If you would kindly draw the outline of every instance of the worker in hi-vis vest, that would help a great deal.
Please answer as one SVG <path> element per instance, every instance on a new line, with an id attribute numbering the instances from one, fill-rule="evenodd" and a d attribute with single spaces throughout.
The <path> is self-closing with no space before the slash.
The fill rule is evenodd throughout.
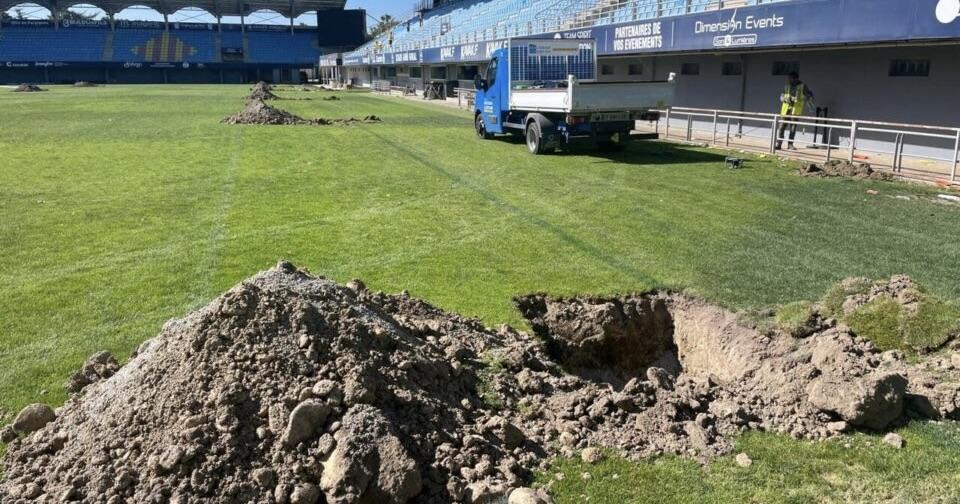
<path id="1" fill-rule="evenodd" d="M 807 105 L 812 102 L 814 96 L 811 90 L 800 80 L 798 72 L 789 72 L 788 81 L 780 98 L 781 105 L 780 116 L 800 116 L 804 115 Z M 785 121 L 783 121 L 779 130 L 776 145 L 777 150 L 781 149 L 784 136 L 788 127 L 790 131 L 788 149 L 795 150 L 794 144 L 797 128 L 797 124 L 789 124 Z"/>

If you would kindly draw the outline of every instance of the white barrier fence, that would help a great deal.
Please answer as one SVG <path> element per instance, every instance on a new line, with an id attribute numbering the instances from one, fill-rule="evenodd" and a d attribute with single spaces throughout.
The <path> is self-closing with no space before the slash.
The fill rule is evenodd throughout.
<path id="1" fill-rule="evenodd" d="M 679 139 L 727 147 L 737 147 L 776 153 L 780 130 L 785 127 L 783 143 L 789 142 L 789 130 L 793 128 L 806 130 L 796 141 L 799 146 L 811 149 L 803 152 L 828 160 L 840 157 L 852 162 L 869 158 L 872 165 L 888 169 L 905 178 L 960 184 L 958 169 L 960 165 L 960 128 L 805 116 L 794 116 L 713 109 L 675 107 L 660 111 L 661 117 L 654 127 L 667 139 Z"/>

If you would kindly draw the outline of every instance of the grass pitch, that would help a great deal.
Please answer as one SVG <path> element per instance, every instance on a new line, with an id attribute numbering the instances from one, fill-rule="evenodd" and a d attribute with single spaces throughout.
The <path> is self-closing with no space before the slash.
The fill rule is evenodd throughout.
<path id="1" fill-rule="evenodd" d="M 657 286 L 680 287 L 732 308 L 757 308 L 817 297 L 841 277 L 909 274 L 940 297 L 960 298 L 955 266 L 960 262 L 960 209 L 935 203 L 931 190 L 914 186 L 857 181 L 800 179 L 776 159 L 751 159 L 744 170 L 726 170 L 719 152 L 649 143 L 606 157 L 589 151 L 534 158 L 520 145 L 503 140 L 483 142 L 474 137 L 469 115 L 440 107 L 358 93 L 341 93 L 342 101 L 320 101 L 321 93 L 281 93 L 313 100 L 276 102 L 278 106 L 304 117 L 381 116 L 385 123 L 344 127 L 252 127 L 220 125 L 218 120 L 241 109 L 246 86 L 111 86 L 85 89 L 54 87 L 47 94 L 0 93 L 0 415 L 4 421 L 26 403 L 63 401 L 62 381 L 92 352 L 107 349 L 123 357 L 168 319 L 185 314 L 240 280 L 284 258 L 341 281 L 359 276 L 373 289 L 407 290 L 444 308 L 480 317 L 487 323 L 522 323 L 510 297 L 538 290 L 558 294 L 640 291 Z M 557 471 L 567 476 L 554 484 L 559 502 L 682 502 L 949 501 L 960 494 L 960 434 L 955 423 L 913 425 L 901 431 L 909 445 L 899 452 L 864 434 L 816 446 L 765 433 L 743 436 L 739 447 L 757 460 L 746 470 L 725 459 L 704 467 L 674 457 L 638 464 L 614 459 L 589 469 L 565 460 L 540 479 L 546 484 Z M 595 473 L 588 483 L 580 478 L 583 471 Z"/>

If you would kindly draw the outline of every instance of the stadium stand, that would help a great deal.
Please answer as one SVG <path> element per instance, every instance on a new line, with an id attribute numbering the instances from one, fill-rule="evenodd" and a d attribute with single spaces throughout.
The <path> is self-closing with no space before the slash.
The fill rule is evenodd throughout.
<path id="1" fill-rule="evenodd" d="M 384 50 L 407 51 L 533 35 L 543 33 L 665 17 L 722 9 L 789 1 L 784 0 L 548 0 L 463 0 L 445 3 L 434 9 L 412 15 L 394 29 L 360 48 L 353 54 L 362 56 Z"/>
<path id="2" fill-rule="evenodd" d="M 61 15 L 69 1 L 60 7 L 54 2 L 41 2 L 52 12 L 51 19 L 5 19 L 0 26 L 0 82 L 68 82 L 76 80 L 127 82 L 234 82 L 258 80 L 289 81 L 300 80 L 302 70 L 315 68 L 322 53 L 356 47 L 365 37 L 364 11 L 344 11 L 345 0 L 263 0 L 250 3 L 198 0 L 189 4 L 205 8 L 218 19 L 222 16 L 246 15 L 259 9 L 269 9 L 290 16 L 290 24 L 271 25 L 112 20 L 78 20 Z M 292 19 L 310 10 L 317 11 L 317 27 L 293 26 Z M 97 5 L 110 15 L 130 4 L 122 0 L 103 0 Z M 136 3 L 152 7 L 165 15 L 176 11 L 175 4 L 150 0 Z M 0 0 L 0 11 L 14 6 L 13 0 Z"/>
<path id="3" fill-rule="evenodd" d="M 103 54 L 106 37 L 106 31 L 102 29 L 81 28 L 69 30 L 55 30 L 48 27 L 11 26 L 5 28 L 0 36 L 0 61 L 51 61 L 76 62 L 99 61 Z"/>

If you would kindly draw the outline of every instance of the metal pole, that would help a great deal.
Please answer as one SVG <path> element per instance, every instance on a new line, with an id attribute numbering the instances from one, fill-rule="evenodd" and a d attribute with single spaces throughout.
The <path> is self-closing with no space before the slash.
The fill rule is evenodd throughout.
<path id="1" fill-rule="evenodd" d="M 712 144 L 716 144 L 717 136 L 718 111 L 714 109 L 713 114 L 713 127 Z"/>
<path id="2" fill-rule="evenodd" d="M 953 165 L 951 175 L 951 182 L 956 184 L 957 180 L 958 163 L 960 165 L 960 129 L 958 129 L 957 132 L 955 144 Z"/>
<path id="3" fill-rule="evenodd" d="M 775 154 L 776 150 L 777 131 L 780 119 L 780 116 L 775 116 L 773 120 L 771 133 L 771 137 L 770 141 L 769 150 L 771 154 Z"/>
<path id="4" fill-rule="evenodd" d="M 832 137 L 832 126 L 829 126 L 826 130 L 828 137 L 826 144 L 827 153 L 826 154 L 826 161 L 828 164 L 831 160 L 832 152 L 832 145 L 830 144 L 830 140 Z"/>
<path id="5" fill-rule="evenodd" d="M 848 160 L 851 164 L 854 160 L 855 150 L 856 146 L 858 127 L 857 121 L 851 121 L 851 128 L 850 151 Z"/>
<path id="6" fill-rule="evenodd" d="M 670 123 L 671 109 L 667 107 L 666 113 L 665 139 L 669 139 L 670 135 Z"/>
<path id="7" fill-rule="evenodd" d="M 726 127 L 725 140 L 725 146 L 729 147 L 730 143 L 730 131 L 731 121 L 730 117 L 727 117 Z"/>
<path id="8" fill-rule="evenodd" d="M 687 141 L 692 141 L 693 118 L 693 115 L 688 113 L 687 127 L 687 131 L 686 136 Z"/>

